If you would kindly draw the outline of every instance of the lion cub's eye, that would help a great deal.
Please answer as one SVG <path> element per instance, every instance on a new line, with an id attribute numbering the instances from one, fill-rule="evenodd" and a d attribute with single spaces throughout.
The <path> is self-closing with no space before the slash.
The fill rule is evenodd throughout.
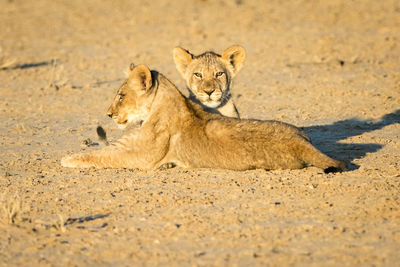
<path id="1" fill-rule="evenodd" d="M 217 78 L 223 76 L 224 74 L 224 72 L 217 72 L 216 75 Z"/>
<path id="2" fill-rule="evenodd" d="M 125 95 L 126 94 L 119 94 L 119 101 L 121 102 L 123 99 Z"/>
<path id="3" fill-rule="evenodd" d="M 202 74 L 200 73 L 196 73 L 198 72 L 192 74 L 194 75 L 194 76 L 198 78 L 202 78 Z"/>

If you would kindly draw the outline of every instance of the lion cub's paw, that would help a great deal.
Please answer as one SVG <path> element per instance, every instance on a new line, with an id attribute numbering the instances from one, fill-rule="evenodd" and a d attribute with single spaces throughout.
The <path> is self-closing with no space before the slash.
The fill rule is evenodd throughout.
<path id="1" fill-rule="evenodd" d="M 61 166 L 71 168 L 86 168 L 90 167 L 90 165 L 82 161 L 81 157 L 78 155 L 73 155 L 71 156 L 66 156 L 61 159 Z"/>
<path id="2" fill-rule="evenodd" d="M 325 173 L 329 173 L 342 172 L 346 170 L 347 168 L 347 166 L 346 162 L 342 161 L 336 161 L 338 162 L 337 166 L 332 166 L 325 169 L 324 170 Z"/>
<path id="3" fill-rule="evenodd" d="M 76 163 L 74 157 L 72 156 L 66 156 L 61 159 L 61 166 L 65 167 L 74 168 L 76 167 Z"/>
<path id="4" fill-rule="evenodd" d="M 171 162 L 167 162 L 169 163 L 165 163 L 158 167 L 158 171 L 159 170 L 161 171 L 169 169 L 176 167 L 176 164 Z"/>

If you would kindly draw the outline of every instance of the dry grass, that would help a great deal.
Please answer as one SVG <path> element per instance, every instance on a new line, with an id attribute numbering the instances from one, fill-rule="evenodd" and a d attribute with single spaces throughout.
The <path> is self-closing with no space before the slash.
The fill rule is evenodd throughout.
<path id="1" fill-rule="evenodd" d="M 15 58 L 11 58 L 4 53 L 2 48 L 0 46 L 0 70 L 5 69 L 9 67 L 15 63 L 16 61 L 16 59 Z"/>
<path id="2" fill-rule="evenodd" d="M 66 220 L 63 215 L 58 214 L 58 219 L 56 219 L 52 225 L 55 229 L 64 233 L 66 230 L 65 226 L 66 224 Z"/>
<path id="3" fill-rule="evenodd" d="M 4 193 L 0 195 L 0 223 L 7 224 L 16 225 L 20 225 L 22 222 L 27 221 L 31 222 L 32 221 L 24 217 L 26 211 L 26 207 L 20 197 L 17 195 L 10 196 L 8 193 Z M 53 228 L 63 233 L 67 230 L 65 226 L 67 221 L 63 215 L 57 213 L 57 217 L 53 220 L 50 220 L 50 222 L 41 220 L 39 219 L 35 221 L 36 225 L 45 229 L 49 229 Z"/>
<path id="4" fill-rule="evenodd" d="M 47 89 L 54 88 L 57 90 L 61 87 L 62 87 L 66 84 L 68 80 L 64 77 L 63 76 L 64 69 L 63 65 L 58 65 L 58 61 L 55 59 L 53 59 L 52 62 L 51 70 L 49 74 L 48 81 L 48 83 L 46 87 Z"/>
<path id="5" fill-rule="evenodd" d="M 24 208 L 23 203 L 20 198 L 19 196 L 15 195 L 11 197 L 7 196 L 4 192 L 0 198 L 1 208 L 0 212 L 1 212 L 0 220 L 3 222 L 10 224 L 17 224 L 22 221 L 22 215 L 24 212 Z"/>

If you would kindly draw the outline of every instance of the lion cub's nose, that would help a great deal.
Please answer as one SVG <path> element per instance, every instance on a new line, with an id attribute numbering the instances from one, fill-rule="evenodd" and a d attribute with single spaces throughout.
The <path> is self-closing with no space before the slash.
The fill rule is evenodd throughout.
<path id="1" fill-rule="evenodd" d="M 210 96 L 215 90 L 214 88 L 212 88 L 204 90 L 205 93 Z"/>

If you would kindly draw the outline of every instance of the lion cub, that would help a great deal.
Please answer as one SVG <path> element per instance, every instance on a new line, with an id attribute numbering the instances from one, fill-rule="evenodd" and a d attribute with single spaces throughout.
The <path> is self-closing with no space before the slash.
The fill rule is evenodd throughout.
<path id="1" fill-rule="evenodd" d="M 139 65 L 133 69 L 128 78 L 119 89 L 108 112 L 115 122 L 123 126 L 133 123 L 142 122 L 140 130 L 136 130 L 120 139 L 116 145 L 112 145 L 97 151 L 64 157 L 61 162 L 62 166 L 75 168 L 96 167 L 155 169 L 166 164 L 172 164 L 184 168 L 212 168 L 238 170 L 244 170 L 260 168 L 268 170 L 279 169 L 296 169 L 311 165 L 321 168 L 328 172 L 341 171 L 345 169 L 345 163 L 333 159 L 325 155 L 315 148 L 304 133 L 294 126 L 279 121 L 238 120 L 207 112 L 198 104 L 191 101 L 183 96 L 180 92 L 166 77 L 155 71 L 150 71 L 145 65 Z"/>
<path id="2" fill-rule="evenodd" d="M 239 118 L 239 114 L 237 109 L 233 102 L 230 90 L 233 78 L 242 67 L 245 56 L 245 50 L 240 46 L 231 46 L 220 55 L 210 51 L 199 55 L 193 55 L 187 50 L 177 46 L 173 51 L 173 57 L 178 70 L 186 82 L 190 93 L 190 99 L 203 105 L 205 109 L 210 112 L 216 112 L 228 117 Z"/>

